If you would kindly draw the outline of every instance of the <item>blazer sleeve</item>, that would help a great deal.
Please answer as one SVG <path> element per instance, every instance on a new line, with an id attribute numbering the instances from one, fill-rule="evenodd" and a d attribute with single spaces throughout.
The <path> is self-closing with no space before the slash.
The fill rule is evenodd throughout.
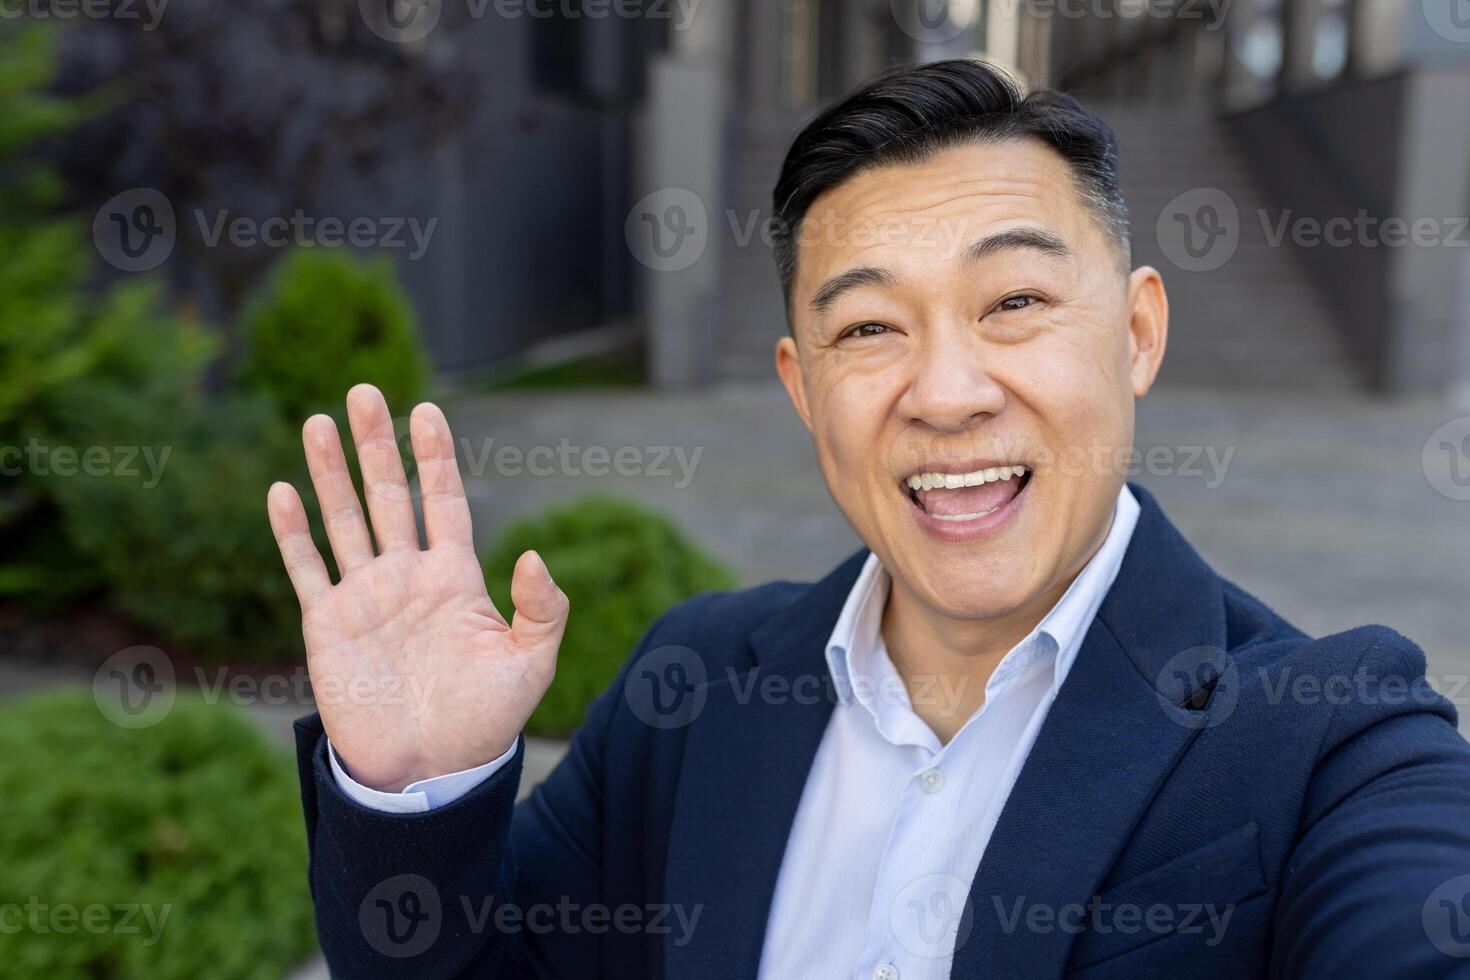
<path id="1" fill-rule="evenodd" d="M 626 664 L 616 681 L 591 706 L 564 759 L 519 807 L 515 802 L 525 753 L 522 739 L 509 763 L 457 800 L 424 813 L 391 813 L 363 807 L 345 794 L 333 778 L 319 715 L 296 722 L 297 750 L 309 849 L 309 881 L 320 943 L 333 976 L 357 978 L 554 977 L 581 978 L 598 975 L 598 936 L 587 930 L 557 931 L 554 920 L 538 921 L 532 916 L 549 908 L 586 907 L 598 901 L 602 862 L 603 784 L 606 733 L 620 700 Z M 628 661 L 630 665 L 647 647 L 655 625 Z"/>
<path id="2" fill-rule="evenodd" d="M 1272 975 L 1284 977 L 1339 977 L 1418 978 L 1470 975 L 1470 918 L 1470 747 L 1455 728 L 1456 710 L 1426 683 L 1424 655 L 1412 643 L 1390 630 L 1376 626 L 1352 676 L 1338 688 L 1348 693 L 1336 703 L 1307 795 L 1302 826 L 1284 872 L 1273 940 Z"/>

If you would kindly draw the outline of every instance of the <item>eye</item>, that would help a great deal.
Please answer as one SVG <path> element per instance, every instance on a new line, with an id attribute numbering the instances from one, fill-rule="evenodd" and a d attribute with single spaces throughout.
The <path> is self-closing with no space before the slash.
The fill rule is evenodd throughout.
<path id="1" fill-rule="evenodd" d="M 889 328 L 879 323 L 869 322 L 856 325 L 843 333 L 840 339 L 877 336 L 889 332 Z"/>
<path id="2" fill-rule="evenodd" d="M 1039 297 L 1027 294 L 1023 294 L 1006 298 L 997 305 L 996 311 L 1001 312 L 1018 311 L 1040 302 Z"/>

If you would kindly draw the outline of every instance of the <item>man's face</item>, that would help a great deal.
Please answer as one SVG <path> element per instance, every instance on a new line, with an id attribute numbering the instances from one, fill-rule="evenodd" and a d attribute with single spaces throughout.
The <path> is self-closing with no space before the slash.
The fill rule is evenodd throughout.
<path id="1" fill-rule="evenodd" d="M 1037 140 L 1013 140 L 951 148 L 922 163 L 871 168 L 816 198 L 798 231 L 797 266 L 790 302 L 794 337 L 781 340 L 777 368 L 813 437 L 826 480 L 838 506 L 903 588 L 940 614 L 966 618 L 1002 617 L 1046 597 L 1075 575 L 1105 535 L 1133 439 L 1133 398 L 1146 392 L 1161 359 L 1167 312 L 1157 273 L 1147 268 L 1125 275 L 1115 246 L 1082 200 L 1066 160 Z"/>

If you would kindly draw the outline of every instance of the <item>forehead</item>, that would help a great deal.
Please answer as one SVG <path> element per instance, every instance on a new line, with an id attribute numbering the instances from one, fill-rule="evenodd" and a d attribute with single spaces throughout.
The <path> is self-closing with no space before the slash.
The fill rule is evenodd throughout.
<path id="1" fill-rule="evenodd" d="M 902 272 L 905 266 L 958 258 L 970 242 L 1002 228 L 1021 226 L 1042 227 L 1079 249 L 1090 221 L 1070 167 L 1061 155 L 1036 139 L 1016 139 L 996 142 L 963 144 L 940 151 L 922 162 L 885 165 L 866 170 L 819 195 L 804 217 L 797 238 L 797 292 L 814 290 L 829 274 L 860 264 L 883 266 Z"/>

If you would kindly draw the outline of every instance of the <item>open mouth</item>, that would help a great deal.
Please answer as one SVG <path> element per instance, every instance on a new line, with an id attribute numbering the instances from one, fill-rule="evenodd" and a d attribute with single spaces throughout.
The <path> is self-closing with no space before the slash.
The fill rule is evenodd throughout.
<path id="1" fill-rule="evenodd" d="M 986 467 L 963 472 L 922 471 L 909 476 L 899 485 L 921 512 L 936 521 L 955 523 L 979 520 L 1006 507 L 1026 489 L 1032 478 L 1032 469 L 1023 464 Z"/>

